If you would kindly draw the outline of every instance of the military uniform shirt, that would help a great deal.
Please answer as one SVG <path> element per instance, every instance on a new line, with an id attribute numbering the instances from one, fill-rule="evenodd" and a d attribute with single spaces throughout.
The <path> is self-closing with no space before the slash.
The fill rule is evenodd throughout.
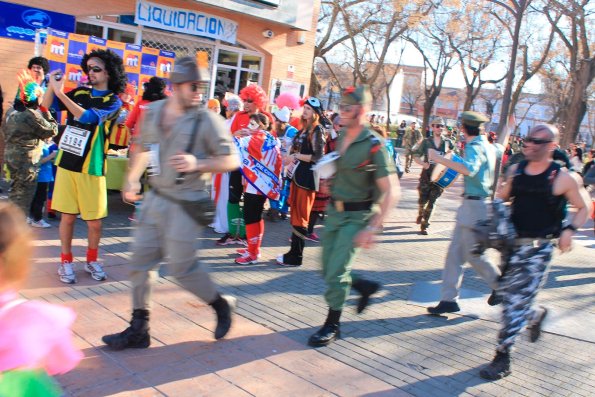
<path id="1" fill-rule="evenodd" d="M 434 146 L 434 138 L 433 136 L 423 140 L 419 147 L 415 152 L 415 156 L 423 157 L 423 162 L 428 162 L 428 150 L 433 149 L 437 151 L 440 155 L 444 156 L 448 152 L 454 150 L 454 145 L 450 139 L 441 136 L 441 141 L 438 147 Z M 434 168 L 435 164 L 430 164 L 430 167 L 427 169 L 422 169 L 422 173 L 426 173 L 430 176 Z"/>
<path id="2" fill-rule="evenodd" d="M 120 99 L 110 91 L 100 91 L 85 87 L 79 87 L 66 94 L 71 100 L 86 110 L 94 112 L 98 119 L 98 123 L 82 123 L 76 120 L 72 114 L 68 111 L 67 125 L 91 131 L 91 135 L 87 141 L 82 157 L 59 149 L 55 162 L 57 166 L 67 170 L 102 177 L 105 173 L 105 160 L 109 143 L 108 137 L 112 122 L 115 122 L 122 104 Z M 58 101 L 59 110 L 68 110 L 62 102 Z"/>
<path id="3" fill-rule="evenodd" d="M 504 150 L 503 146 L 499 144 L 490 144 L 485 135 L 479 135 L 466 144 L 463 163 L 470 173 L 468 176 L 464 176 L 464 195 L 486 197 L 490 197 L 495 174 L 496 161 L 499 156 L 501 158 Z"/>
<path id="4" fill-rule="evenodd" d="M 159 175 L 150 176 L 150 185 L 158 189 L 164 193 L 180 199 L 192 200 L 210 196 L 208 190 L 211 183 L 211 173 L 192 172 L 185 174 L 182 184 L 175 184 L 178 173 L 169 163 L 169 158 L 174 155 L 187 152 L 193 128 L 197 127 L 192 154 L 198 159 L 205 159 L 218 156 L 224 156 L 237 153 L 236 148 L 231 135 L 226 128 L 222 117 L 204 109 L 198 109 L 186 113 L 178 118 L 168 135 L 161 129 L 161 113 L 168 100 L 174 100 L 170 98 L 152 102 L 146 110 L 143 124 L 140 129 L 141 133 L 141 143 L 146 150 L 155 150 L 158 158 L 160 171 Z M 200 115 L 198 126 L 196 120 Z"/>
<path id="5" fill-rule="evenodd" d="M 384 140 L 366 126 L 361 133 L 350 145 L 337 161 L 337 170 L 331 188 L 332 199 L 347 202 L 359 202 L 379 199 L 374 195 L 377 191 L 375 181 L 396 172 L 393 162 L 389 160 L 388 153 L 384 144 Z M 341 148 L 344 138 L 344 134 L 340 134 L 337 144 L 337 148 Z M 376 145 L 381 145 L 373 154 L 372 148 Z"/>

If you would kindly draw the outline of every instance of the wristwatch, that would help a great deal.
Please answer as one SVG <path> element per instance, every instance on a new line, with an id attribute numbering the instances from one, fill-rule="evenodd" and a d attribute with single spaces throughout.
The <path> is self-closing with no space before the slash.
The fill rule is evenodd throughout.
<path id="1" fill-rule="evenodd" d="M 577 229 L 572 223 L 569 223 L 562 227 L 562 231 L 566 230 L 570 230 L 576 233 Z"/>

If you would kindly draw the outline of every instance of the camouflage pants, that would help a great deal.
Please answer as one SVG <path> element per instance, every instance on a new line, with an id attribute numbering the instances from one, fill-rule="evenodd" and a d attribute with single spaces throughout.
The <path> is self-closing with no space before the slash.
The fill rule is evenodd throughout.
<path id="1" fill-rule="evenodd" d="M 405 165 L 406 171 L 407 173 L 410 168 L 412 164 L 413 160 L 413 153 L 411 149 L 407 147 L 406 152 Z"/>
<path id="2" fill-rule="evenodd" d="M 420 178 L 418 187 L 419 197 L 418 201 L 419 207 L 419 211 L 418 215 L 422 217 L 422 226 L 427 228 L 429 225 L 429 220 L 433 210 L 435 202 L 441 195 L 444 191 L 441 187 L 430 181 L 429 176 L 422 175 Z"/>
<path id="3" fill-rule="evenodd" d="M 497 350 L 501 352 L 509 352 L 512 347 L 517 336 L 527 324 L 531 322 L 535 315 L 532 305 L 539 290 L 545 280 L 546 271 L 552 257 L 553 245 L 550 241 L 535 247 L 531 244 L 521 246 L 515 249 L 511 255 L 507 269 L 501 278 L 498 290 L 503 299 L 503 306 L 502 327 L 499 333 Z"/>
<path id="4" fill-rule="evenodd" d="M 7 156 L 7 167 L 10 173 L 11 178 L 13 182 L 11 190 L 8 196 L 10 201 L 17 205 L 28 216 L 30 211 L 31 203 L 33 199 L 37 185 L 38 168 L 34 166 L 26 159 L 15 159 L 11 156 Z"/>

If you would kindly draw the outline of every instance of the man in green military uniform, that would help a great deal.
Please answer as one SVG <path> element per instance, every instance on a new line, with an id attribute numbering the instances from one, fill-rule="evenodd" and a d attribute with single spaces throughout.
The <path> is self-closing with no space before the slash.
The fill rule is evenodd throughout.
<path id="1" fill-rule="evenodd" d="M 451 152 L 454 148 L 454 143 L 444 135 L 445 125 L 444 120 L 440 117 L 436 117 L 431 121 L 432 136 L 423 140 L 420 146 L 414 153 L 414 161 L 418 164 L 422 166 L 418 187 L 419 197 L 418 201 L 419 207 L 418 216 L 415 223 L 421 225 L 421 229 L 420 234 L 424 235 L 428 234 L 429 221 L 435 202 L 442 193 L 444 189 L 431 181 L 431 176 L 436 164 L 428 162 L 428 150 L 433 149 L 437 151 L 442 155 Z"/>
<path id="2" fill-rule="evenodd" d="M 409 172 L 413 159 L 413 154 L 417 148 L 421 143 L 423 139 L 423 136 L 420 130 L 416 128 L 416 122 L 412 122 L 405 132 L 403 139 L 403 145 L 406 150 L 405 171 L 407 173 Z"/>
<path id="3" fill-rule="evenodd" d="M 331 199 L 323 237 L 322 271 L 327 285 L 325 299 L 329 307 L 328 315 L 323 327 L 310 337 L 309 345 L 315 347 L 327 345 L 339 337 L 339 321 L 343 307 L 352 287 L 361 294 L 357 310 L 360 314 L 368 304 L 370 296 L 377 291 L 380 284 L 352 276 L 351 267 L 357 251 L 361 248 L 368 248 L 373 246 L 375 235 L 381 231 L 382 224 L 387 214 L 396 204 L 400 190 L 395 168 L 389 157 L 382 139 L 367 126 L 366 117 L 371 101 L 371 96 L 368 85 L 344 89 L 340 106 L 340 116 L 343 127 L 338 138 L 337 147 L 340 157 L 336 162 L 336 172 L 330 190 Z"/>

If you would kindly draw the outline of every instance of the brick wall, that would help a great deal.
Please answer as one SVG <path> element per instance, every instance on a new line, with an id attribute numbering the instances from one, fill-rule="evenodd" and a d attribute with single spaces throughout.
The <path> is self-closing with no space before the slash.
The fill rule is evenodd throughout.
<path id="1" fill-rule="evenodd" d="M 305 44 L 296 43 L 300 32 L 274 22 L 247 17 L 221 9 L 206 6 L 198 2 L 182 0 L 152 0 L 158 3 L 175 7 L 199 10 L 215 15 L 230 19 L 238 23 L 239 27 L 237 37 L 238 42 L 262 54 L 265 61 L 262 82 L 264 90 L 269 92 L 272 79 L 292 80 L 305 85 L 308 92 L 313 59 L 317 21 L 320 1 L 315 1 L 315 9 L 313 15 L 312 30 L 305 33 Z M 80 0 L 64 0 L 51 2 L 35 0 L 12 2 L 78 16 L 133 14 L 135 7 L 135 0 L 87 0 L 84 7 L 80 7 Z M 23 41 L 0 38 L 0 59 L 6 60 L 0 69 L 0 82 L 6 94 L 5 98 L 13 98 L 16 91 L 16 84 L 14 77 L 19 69 L 25 66 L 28 59 L 33 56 L 33 44 Z M 274 37 L 269 39 L 263 37 L 262 33 L 266 28 L 274 31 Z M 288 78 L 288 65 L 294 65 L 294 78 Z"/>

